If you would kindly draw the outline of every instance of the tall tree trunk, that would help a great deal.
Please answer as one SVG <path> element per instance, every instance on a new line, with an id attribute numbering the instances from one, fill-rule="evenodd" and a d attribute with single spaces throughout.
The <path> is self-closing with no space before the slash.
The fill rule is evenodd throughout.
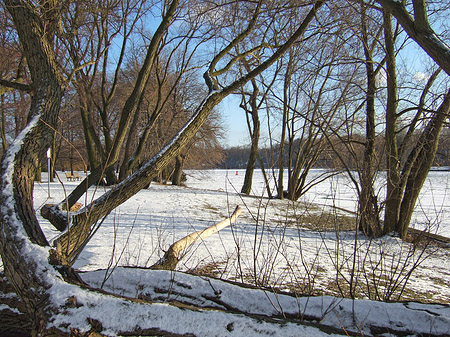
<path id="1" fill-rule="evenodd" d="M 251 143 L 250 152 L 247 164 L 246 169 L 243 186 L 242 185 L 241 193 L 249 195 L 251 191 L 252 185 L 253 175 L 258 154 L 260 131 L 260 124 L 258 110 L 257 98 L 259 91 L 255 80 L 253 78 L 252 83 L 253 91 L 249 100 L 250 108 L 249 112 L 244 101 L 241 107 L 245 109 L 248 128 L 251 138 Z M 252 123 L 252 127 L 250 124 L 249 115 L 251 115 Z"/>
<path id="2" fill-rule="evenodd" d="M 172 185 L 181 186 L 182 184 L 183 169 L 184 163 L 186 156 L 185 154 L 180 154 L 175 157 L 175 168 L 172 177 Z"/>
<path id="3" fill-rule="evenodd" d="M 268 178 L 264 164 L 258 152 L 257 154 L 257 158 L 260 165 L 261 173 L 262 171 L 265 186 L 268 198 L 272 199 L 273 197 L 272 191 L 271 189 L 271 185 Z"/>
<path id="4" fill-rule="evenodd" d="M 289 96 L 289 89 L 292 75 L 291 71 L 292 63 L 292 55 L 289 55 L 288 65 L 287 66 L 283 86 L 283 113 L 281 129 L 281 134 L 279 147 L 278 170 L 279 168 L 278 179 L 278 199 L 284 199 L 284 184 L 283 180 L 284 176 L 284 153 L 286 133 L 289 111 Z"/>
<path id="5" fill-rule="evenodd" d="M 0 97 L 1 121 L 2 125 L 0 130 L 2 142 L 2 153 L 5 153 L 7 149 L 8 146 L 6 138 L 6 117 L 4 105 L 4 94 L 1 94 Z"/>
<path id="6" fill-rule="evenodd" d="M 85 142 L 90 170 L 92 170 L 97 167 L 101 166 L 101 151 L 102 149 L 100 140 L 94 128 L 94 123 L 92 120 L 92 109 L 84 90 L 79 90 L 78 95 L 80 106 L 80 114 L 82 121 Z"/>
<path id="7" fill-rule="evenodd" d="M 404 166 L 400 177 L 403 193 L 399 210 L 398 219 L 395 225 L 395 229 L 404 240 L 406 238 L 415 204 L 419 195 L 422 186 L 425 180 L 433 161 L 437 148 L 440 133 L 442 129 L 444 121 L 448 118 L 449 108 L 449 93 L 447 93 L 444 101 L 437 112 L 432 117 L 424 131 L 422 133 L 418 142 L 410 154 Z M 395 17 L 410 37 L 415 40 L 418 44 L 446 73 L 450 75 L 450 59 L 448 55 L 450 51 L 450 47 L 434 32 L 429 23 L 426 8 L 426 4 L 424 0 L 413 0 L 413 4 L 414 18 L 409 14 L 406 8 L 405 3 L 391 0 L 375 0 L 380 4 Z M 423 108 L 424 98 L 429 88 L 439 72 L 435 72 L 431 77 L 426 86 L 422 94 L 419 110 Z M 390 219 L 394 217 L 394 211 L 391 211 L 388 215 Z M 388 223 L 387 230 L 391 229 L 392 224 Z M 417 123 L 419 113 L 417 117 L 413 123 Z M 413 125 L 409 130 L 415 130 Z M 388 197 L 392 196 L 396 194 L 388 194 Z M 408 132 L 407 137 L 413 134 Z"/>
<path id="8" fill-rule="evenodd" d="M 132 150 L 134 141 L 137 134 L 138 128 L 138 123 L 140 115 L 141 114 L 135 113 L 130 127 L 130 131 L 127 138 L 125 146 L 124 157 L 119 170 L 119 181 L 122 181 L 131 174 L 133 169 L 134 169 L 133 164 L 132 166 L 133 161 L 138 162 L 140 158 L 140 153 L 138 158 L 132 155 Z M 142 137 L 146 133 L 148 126 L 147 126 L 143 133 Z M 142 97 L 138 105 L 142 104 Z M 139 112 L 139 106 L 138 109 Z"/>
<path id="9" fill-rule="evenodd" d="M 366 19 L 366 10 L 363 3 L 361 6 L 362 11 L 361 16 L 362 35 L 367 78 L 366 109 L 366 135 L 362 169 L 360 173 L 360 192 L 358 204 L 360 219 L 360 229 L 367 235 L 372 237 L 380 235 L 381 231 L 379 217 L 378 206 L 378 202 L 374 192 L 373 186 L 375 178 L 375 141 L 376 137 L 375 132 L 375 101 L 376 81 L 372 55 L 372 52 L 369 45 L 368 33 Z"/>
<path id="10" fill-rule="evenodd" d="M 400 175 L 401 171 L 399 154 L 397 140 L 397 90 L 396 67 L 394 38 L 392 30 L 392 15 L 385 10 L 383 14 L 384 22 L 386 56 L 387 90 L 386 124 L 385 137 L 386 146 L 387 184 L 385 207 L 384 226 L 384 233 L 390 233 L 396 228 L 398 220 L 402 195 L 402 191 Z"/>
<path id="11" fill-rule="evenodd" d="M 256 161 L 258 156 L 258 152 L 259 146 L 258 147 L 260 132 L 260 124 L 258 116 L 255 118 L 252 113 L 253 125 L 253 130 L 251 136 L 251 143 L 250 152 L 247 164 L 246 169 L 243 186 L 242 185 L 241 193 L 249 195 L 251 192 L 253 177 Z"/>

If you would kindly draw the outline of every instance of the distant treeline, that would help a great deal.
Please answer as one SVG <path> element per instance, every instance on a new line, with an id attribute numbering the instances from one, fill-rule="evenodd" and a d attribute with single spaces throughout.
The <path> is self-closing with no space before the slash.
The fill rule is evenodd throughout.
<path id="1" fill-rule="evenodd" d="M 341 160 L 344 159 L 346 165 L 350 168 L 355 168 L 355 160 L 351 155 L 346 156 L 345 146 L 342 143 L 342 139 L 338 140 L 336 138 L 335 150 L 332 150 L 331 147 L 325 147 L 321 152 L 314 166 L 316 168 L 342 169 L 344 166 Z M 224 159 L 217 167 L 223 169 L 245 169 L 246 167 L 250 152 L 250 145 L 248 146 L 239 146 L 223 149 Z M 438 149 L 433 165 L 436 167 L 450 167 L 450 130 L 448 129 L 442 132 L 440 139 Z M 259 150 L 259 157 L 265 168 L 278 167 L 278 160 L 280 151 L 278 146 L 272 147 L 264 147 Z M 385 156 L 384 137 L 378 135 L 376 150 L 379 165 L 379 169 L 385 169 Z M 288 153 L 289 149 L 285 147 L 283 158 L 284 168 L 289 167 L 289 157 Z M 363 139 L 358 137 L 353 137 L 352 142 L 360 144 Z M 336 149 L 340 150 L 340 160 L 336 154 Z M 260 169 L 260 162 L 257 161 L 255 166 Z M 298 148 L 299 142 L 298 140 L 293 148 Z M 361 157 L 363 148 L 361 146 Z M 296 154 L 295 150 L 292 151 Z"/>

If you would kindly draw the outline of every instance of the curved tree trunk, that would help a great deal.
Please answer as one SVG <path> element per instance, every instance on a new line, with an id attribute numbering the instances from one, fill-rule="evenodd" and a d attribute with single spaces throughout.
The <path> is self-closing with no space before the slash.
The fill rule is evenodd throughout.
<path id="1" fill-rule="evenodd" d="M 28 119 L 28 124 L 8 149 L 3 159 L 0 171 L 0 202 L 2 206 L 0 210 L 0 223 L 2 235 L 0 235 L 1 251 L 5 274 L 25 305 L 32 321 L 32 331 L 41 331 L 42 325 L 46 324 L 51 313 L 47 310 L 50 303 L 45 290 L 50 286 L 42 274 L 41 266 L 32 251 L 28 250 L 29 246 L 36 246 L 35 252 L 41 250 L 40 254 L 46 254 L 47 250 L 36 247 L 49 245 L 37 220 L 33 206 L 33 182 L 39 163 L 39 158 L 43 156 L 51 145 L 63 94 L 63 82 L 53 56 L 52 49 L 52 32 L 49 25 L 44 27 L 38 14 L 20 0 L 8 0 L 4 2 L 14 20 L 27 60 L 32 77 L 33 85 L 32 99 Z"/>
<path id="2" fill-rule="evenodd" d="M 68 284 L 66 280 L 77 281 L 77 276 L 69 268 L 51 265 L 49 261 L 54 264 L 60 264 L 62 259 L 69 265 L 88 241 L 91 225 L 145 186 L 180 150 L 194 136 L 205 121 L 210 111 L 225 97 L 272 65 L 304 32 L 315 16 L 317 10 L 324 2 L 318 1 L 295 33 L 275 53 L 259 66 L 220 91 L 213 91 L 213 80 L 206 73 L 205 78 L 210 91 L 191 119 L 162 151 L 132 176 L 116 186 L 72 218 L 74 224 L 58 241 L 63 258 L 51 250 L 38 222 L 33 205 L 33 181 L 39 157 L 44 155 L 51 144 L 63 94 L 63 83 L 52 53 L 52 28 L 55 23 L 56 2 L 46 1 L 50 9 L 43 14 L 31 2 L 20 0 L 6 0 L 5 3 L 15 22 L 33 80 L 33 96 L 27 125 L 7 151 L 2 161 L 0 176 L 0 249 L 6 275 L 25 305 L 32 321 L 32 331 L 34 335 L 68 335 L 70 326 L 76 334 L 78 326 L 71 326 L 71 322 L 78 322 L 85 330 L 86 322 L 92 326 L 92 331 L 103 330 L 101 319 L 105 312 L 105 305 L 114 304 L 107 311 L 118 317 L 126 313 L 137 322 L 131 329 L 138 335 L 143 331 L 154 334 L 177 335 L 185 332 L 185 325 L 180 332 L 160 317 L 175 317 L 182 321 L 185 310 L 166 304 L 157 306 L 130 299 L 119 298 L 87 290 L 79 285 Z M 231 313 L 195 312 L 191 315 L 200 322 L 220 319 L 220 329 L 227 329 L 236 318 L 248 332 L 258 330 L 258 319 L 235 316 Z M 286 328 L 276 323 L 269 323 L 264 327 L 274 334 Z M 116 326 L 112 320 L 107 320 L 105 329 L 114 329 L 122 334 L 129 334 Z M 134 317 L 137 310 L 141 313 L 138 318 Z M 55 213 L 66 214 L 55 208 Z M 190 328 L 195 335 L 195 326 Z"/>

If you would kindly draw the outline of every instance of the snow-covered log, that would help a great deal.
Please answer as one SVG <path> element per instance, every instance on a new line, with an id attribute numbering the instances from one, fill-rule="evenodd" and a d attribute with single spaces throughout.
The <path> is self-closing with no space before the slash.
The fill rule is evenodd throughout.
<path id="1" fill-rule="evenodd" d="M 343 334 L 368 336 L 389 333 L 394 336 L 450 336 L 450 306 L 439 304 L 425 304 L 414 302 L 391 303 L 367 300 L 344 299 L 331 296 L 301 296 L 280 292 L 207 277 L 200 277 L 179 272 L 133 268 L 117 268 L 104 285 L 105 290 L 124 296 L 129 296 L 159 303 L 177 303 L 186 307 L 232 312 L 259 318 L 263 321 L 296 322 L 313 325 L 318 329 L 314 332 L 311 326 L 313 336 L 321 335 L 325 332 Z M 101 286 L 106 270 L 82 273 L 83 280 L 94 286 Z M 139 284 L 132 283 L 136 278 L 140 280 Z M 280 332 L 277 336 L 286 336 Z"/>

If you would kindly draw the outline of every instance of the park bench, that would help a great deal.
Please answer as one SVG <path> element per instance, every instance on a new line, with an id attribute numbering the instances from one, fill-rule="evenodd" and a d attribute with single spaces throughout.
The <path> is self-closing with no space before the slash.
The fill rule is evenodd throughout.
<path id="1" fill-rule="evenodd" d="M 77 182 L 81 178 L 77 172 L 72 173 L 68 172 L 65 173 L 66 177 L 66 180 L 69 181 L 73 181 L 77 180 Z"/>

